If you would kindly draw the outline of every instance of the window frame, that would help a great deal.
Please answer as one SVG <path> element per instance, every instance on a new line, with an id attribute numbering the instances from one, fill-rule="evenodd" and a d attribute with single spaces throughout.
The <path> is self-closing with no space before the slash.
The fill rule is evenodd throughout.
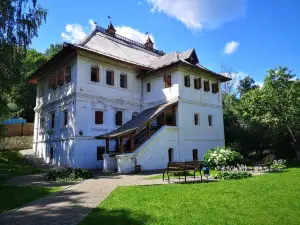
<path id="1" fill-rule="evenodd" d="M 107 69 L 106 72 L 106 85 L 110 86 L 114 86 L 114 70 L 110 69 Z M 108 79 L 109 74 L 107 73 L 110 72 L 111 74 L 110 79 Z M 109 80 L 111 83 L 108 83 Z"/>
<path id="2" fill-rule="evenodd" d="M 90 75 L 90 81 L 95 83 L 99 83 L 100 82 L 99 67 L 100 66 L 93 65 L 91 66 Z M 93 69 L 97 70 L 95 71 L 94 72 L 96 72 L 95 76 L 96 75 L 95 79 L 96 77 L 96 80 L 91 79 L 93 78 L 92 72 L 93 74 L 93 70 Z"/>
<path id="3" fill-rule="evenodd" d="M 204 90 L 205 92 L 209 92 L 210 91 L 210 87 L 209 80 L 205 80 L 204 83 Z"/>
<path id="4" fill-rule="evenodd" d="M 95 111 L 94 116 L 95 121 L 94 119 L 95 126 L 96 125 L 100 125 L 104 123 L 104 115 L 103 111 L 99 110 L 95 110 L 94 113 Z M 100 118 L 98 122 L 97 117 L 97 116 L 98 112 L 101 116 Z"/>
<path id="5" fill-rule="evenodd" d="M 216 94 L 217 93 L 219 92 L 219 85 L 216 81 L 216 83 L 212 83 L 212 93 Z"/>
<path id="6" fill-rule="evenodd" d="M 185 75 L 184 78 L 184 86 L 190 88 L 191 84 L 190 79 L 191 81 L 191 79 L 190 75 Z"/>
<path id="7" fill-rule="evenodd" d="M 128 77 L 126 73 L 121 73 L 120 76 L 120 87 L 124 89 L 127 89 L 128 87 Z M 122 78 L 123 76 L 125 80 L 124 79 L 125 84 L 124 82 L 124 87 L 122 87 Z"/>

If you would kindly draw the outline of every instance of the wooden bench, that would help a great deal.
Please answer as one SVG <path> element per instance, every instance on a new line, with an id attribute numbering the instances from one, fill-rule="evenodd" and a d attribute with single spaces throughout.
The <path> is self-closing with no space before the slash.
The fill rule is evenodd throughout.
<path id="1" fill-rule="evenodd" d="M 174 174 L 178 173 L 179 179 L 180 180 L 181 175 L 184 175 L 185 179 L 185 183 L 186 182 L 186 178 L 188 173 L 191 172 L 194 174 L 194 180 L 196 176 L 195 175 L 197 171 L 199 171 L 201 179 L 201 183 L 202 181 L 202 174 L 201 172 L 203 165 L 202 161 L 191 161 L 187 162 L 169 162 L 167 167 L 165 171 L 163 173 L 163 182 L 166 173 L 168 177 L 168 181 L 169 181 L 170 173 Z"/>
<path id="2" fill-rule="evenodd" d="M 254 167 L 257 166 L 257 167 L 261 166 L 263 171 L 264 169 L 264 167 L 268 167 L 268 168 L 270 172 L 270 168 L 273 163 L 274 159 L 275 159 L 275 155 L 273 154 L 269 154 L 271 155 L 268 155 L 261 160 L 261 161 L 256 162 L 252 165 L 252 169 L 254 172 Z"/>

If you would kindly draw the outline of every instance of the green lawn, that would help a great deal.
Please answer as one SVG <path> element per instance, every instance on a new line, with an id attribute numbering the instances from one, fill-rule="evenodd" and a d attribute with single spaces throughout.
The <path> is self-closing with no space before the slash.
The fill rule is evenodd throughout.
<path id="1" fill-rule="evenodd" d="M 262 224 L 266 225 L 271 224 L 280 224 L 298 225 L 300 220 L 300 168 L 291 168 L 284 172 L 280 173 L 273 173 L 257 176 L 242 180 L 236 180 L 222 181 L 210 183 L 184 184 L 178 184 L 155 186 L 119 187 L 83 220 L 81 224 L 192 224 L 239 224 Z"/>
<path id="2" fill-rule="evenodd" d="M 15 176 L 19 176 L 29 174 L 41 172 L 41 170 L 34 168 L 28 163 L 26 159 L 22 157 L 18 151 L 10 151 L 6 150 L 4 151 L 0 151 L 0 174 L 8 174 L 8 176 L 0 176 L 0 213 L 10 210 L 37 199 L 57 191 L 61 189 L 59 187 L 45 188 L 41 187 L 39 188 L 23 187 L 19 187 L 5 184 L 5 179 Z"/>

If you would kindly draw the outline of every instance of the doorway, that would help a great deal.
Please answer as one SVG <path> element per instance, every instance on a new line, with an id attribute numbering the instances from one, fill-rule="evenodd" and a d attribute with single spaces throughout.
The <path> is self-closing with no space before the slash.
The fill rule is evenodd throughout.
<path id="1" fill-rule="evenodd" d="M 173 148 L 169 148 L 168 151 L 168 162 L 172 162 L 173 160 Z"/>

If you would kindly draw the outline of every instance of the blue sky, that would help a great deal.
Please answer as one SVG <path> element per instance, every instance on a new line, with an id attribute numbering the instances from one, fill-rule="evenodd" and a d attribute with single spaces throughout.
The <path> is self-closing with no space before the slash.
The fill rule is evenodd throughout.
<path id="1" fill-rule="evenodd" d="M 61 1 L 39 0 L 38 2 L 49 11 L 46 23 L 41 26 L 38 37 L 33 40 L 32 47 L 42 52 L 52 43 L 59 43 L 63 41 L 74 42 L 79 40 L 92 31 L 92 21 L 96 21 L 99 26 L 107 27 L 109 21 L 107 16 L 111 16 L 113 25 L 117 28 L 118 33 L 141 42 L 146 38 L 145 32 L 149 32 L 154 39 L 156 47 L 166 52 L 179 51 L 184 51 L 190 48 L 195 48 L 201 64 L 215 71 L 220 72 L 230 70 L 239 76 L 248 74 L 258 82 L 262 81 L 267 70 L 278 65 L 287 66 L 300 77 L 300 1 L 296 0 L 195 0 L 128 0 L 124 1 L 110 0 L 93 0 L 77 1 L 65 0 Z"/>

